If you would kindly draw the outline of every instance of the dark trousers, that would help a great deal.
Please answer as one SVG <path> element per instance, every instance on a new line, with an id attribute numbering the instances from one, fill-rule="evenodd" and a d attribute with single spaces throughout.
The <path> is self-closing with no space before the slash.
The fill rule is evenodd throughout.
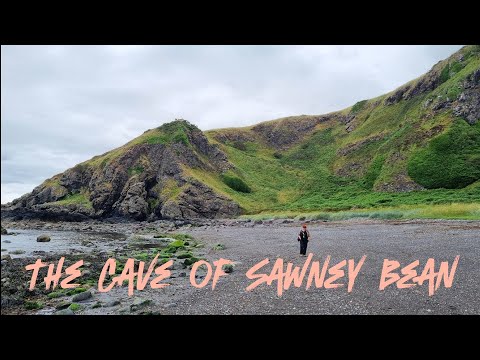
<path id="1" fill-rule="evenodd" d="M 308 240 L 304 239 L 300 239 L 300 254 L 305 255 L 306 255 L 307 248 L 308 242 Z"/>

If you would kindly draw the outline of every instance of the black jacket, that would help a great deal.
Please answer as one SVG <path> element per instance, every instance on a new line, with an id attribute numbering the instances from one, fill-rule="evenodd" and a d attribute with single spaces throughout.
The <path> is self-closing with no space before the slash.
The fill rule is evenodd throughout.
<path id="1" fill-rule="evenodd" d="M 298 238 L 296 238 L 300 241 L 301 240 L 307 240 L 307 242 L 310 237 L 310 234 L 308 230 L 305 230 L 305 231 L 302 229 L 299 234 Z"/>

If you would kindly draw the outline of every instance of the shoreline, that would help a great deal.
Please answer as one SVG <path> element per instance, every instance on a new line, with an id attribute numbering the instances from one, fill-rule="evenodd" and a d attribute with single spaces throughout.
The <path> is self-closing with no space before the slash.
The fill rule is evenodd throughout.
<path id="1" fill-rule="evenodd" d="M 177 222 L 111 223 L 90 222 L 72 223 L 53 223 L 25 221 L 3 222 L 8 230 L 34 229 L 28 240 L 34 242 L 36 234 L 52 234 L 52 244 L 63 241 L 56 235 L 65 230 L 64 238 L 68 241 L 67 231 L 73 231 L 78 237 L 91 236 L 89 247 L 84 251 L 68 247 L 66 252 L 40 251 L 28 256 L 2 259 L 2 314 L 66 314 L 70 315 L 167 314 L 396 314 L 419 314 L 432 313 L 447 314 L 480 313 L 480 305 L 476 295 L 478 289 L 473 278 L 480 259 L 477 240 L 480 221 L 464 220 L 382 220 L 360 219 L 333 222 L 309 221 L 312 238 L 308 251 L 314 253 L 315 258 L 322 258 L 328 255 L 337 260 L 347 258 L 358 259 L 367 253 L 367 261 L 356 283 L 354 292 L 319 289 L 308 291 L 304 289 L 291 289 L 279 298 L 272 287 L 261 286 L 250 293 L 245 290 L 248 284 L 245 274 L 249 268 L 264 258 L 282 258 L 287 262 L 300 263 L 305 259 L 298 257 L 297 230 L 302 221 L 289 220 L 253 221 L 230 219 L 202 222 L 203 225 Z M 116 287 L 107 293 L 97 292 L 98 276 L 106 260 L 112 256 L 124 265 L 127 258 L 134 258 L 148 265 L 156 253 L 165 253 L 165 249 L 174 238 L 183 239 L 180 245 L 186 249 L 168 255 L 173 261 L 172 274 L 165 289 L 145 289 L 128 296 L 127 286 Z M 379 292 L 377 279 L 383 258 L 396 259 L 405 265 L 417 259 L 424 261 L 430 257 L 451 262 L 456 255 L 462 256 L 453 289 L 442 289 L 431 298 L 425 288 L 397 290 L 393 287 L 384 292 Z M 64 269 L 81 259 L 85 261 L 79 293 L 64 289 L 46 290 L 38 284 L 33 292 L 27 291 L 30 274 L 23 269 L 40 257 L 43 262 L 57 263 L 62 255 L 66 258 Z M 189 278 L 191 264 L 185 265 L 184 252 L 212 263 L 221 258 L 232 260 L 235 264 L 233 273 L 221 278 L 214 292 L 210 286 L 200 289 L 192 288 Z M 110 243 L 100 234 L 108 232 L 123 234 L 122 238 Z M 2 242 L 8 238 L 14 243 L 15 236 L 2 236 Z M 206 274 L 198 273 L 199 283 Z M 40 274 L 39 279 L 45 276 L 45 267 Z M 312 301 L 321 307 L 312 307 Z M 172 238 L 164 243 L 162 238 Z M 415 242 L 415 251 L 410 250 Z"/>
<path id="2" fill-rule="evenodd" d="M 371 224 L 388 224 L 392 225 L 411 224 L 476 224 L 480 226 L 480 220 L 448 219 L 382 219 L 354 218 L 343 220 L 297 220 L 286 218 L 264 220 L 242 219 L 217 219 L 171 220 L 173 221 L 161 220 L 152 222 L 142 221 L 144 222 L 108 221 L 90 220 L 78 222 L 30 220 L 2 220 L 2 225 L 5 229 L 32 230 L 81 231 L 93 231 L 106 233 L 110 232 L 115 233 L 121 232 L 127 235 L 135 233 L 139 231 L 150 231 L 154 230 L 170 232 L 196 228 L 229 227 L 233 226 L 250 228 L 254 227 L 279 226 L 300 226 L 303 222 L 312 225 Z"/>

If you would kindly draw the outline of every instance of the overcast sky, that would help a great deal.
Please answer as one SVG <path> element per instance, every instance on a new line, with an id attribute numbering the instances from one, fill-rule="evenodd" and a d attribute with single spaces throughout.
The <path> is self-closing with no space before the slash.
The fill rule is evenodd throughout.
<path id="1" fill-rule="evenodd" d="M 30 191 L 44 180 L 76 164 L 121 145 L 147 130 L 178 118 L 187 119 L 203 130 L 216 128 L 248 125 L 285 116 L 305 114 L 320 114 L 345 108 L 360 100 L 375 97 L 393 89 L 429 70 L 435 64 L 457 50 L 462 46 L 443 46 L 1 46 L 1 202 L 6 203 Z"/>

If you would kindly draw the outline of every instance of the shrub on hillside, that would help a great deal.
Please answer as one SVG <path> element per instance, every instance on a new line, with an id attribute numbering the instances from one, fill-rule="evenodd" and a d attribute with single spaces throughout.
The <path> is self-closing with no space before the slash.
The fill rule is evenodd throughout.
<path id="1" fill-rule="evenodd" d="M 473 126 L 462 120 L 458 119 L 447 132 L 431 140 L 427 147 L 415 152 L 408 162 L 408 174 L 415 181 L 428 189 L 443 188 L 453 189 L 458 188 L 462 188 L 480 179 L 480 122 Z"/>
<path id="2" fill-rule="evenodd" d="M 242 192 L 245 193 L 250 193 L 251 191 L 250 187 L 241 179 L 237 177 L 233 176 L 226 175 L 222 175 L 222 181 L 231 188 L 236 191 Z"/>
<path id="3" fill-rule="evenodd" d="M 233 148 L 234 147 L 237 149 L 242 151 L 246 151 L 247 149 L 247 148 L 244 142 L 239 141 L 235 141 L 233 144 Z"/>

